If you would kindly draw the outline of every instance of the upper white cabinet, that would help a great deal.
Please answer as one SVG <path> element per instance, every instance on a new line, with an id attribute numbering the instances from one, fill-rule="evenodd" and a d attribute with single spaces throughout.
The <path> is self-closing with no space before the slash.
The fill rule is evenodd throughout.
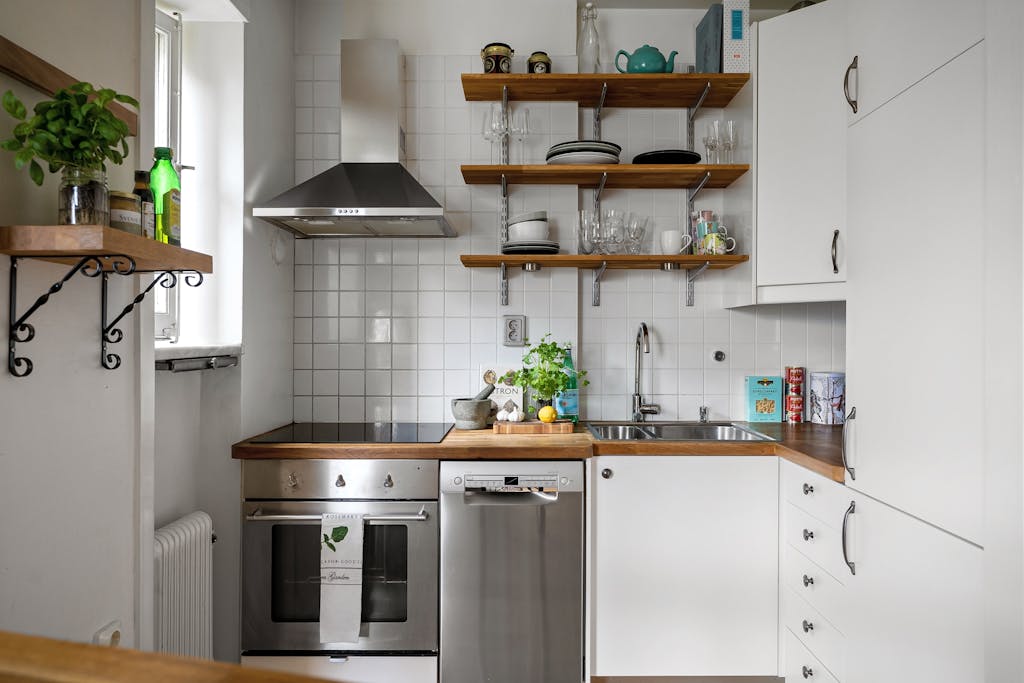
<path id="1" fill-rule="evenodd" d="M 845 299 L 846 261 L 846 122 L 843 97 L 838 96 L 835 74 L 845 68 L 847 53 L 842 31 L 848 9 L 845 0 L 831 0 L 756 24 L 756 197 L 755 202 L 757 303 L 836 300 Z"/>
<path id="2" fill-rule="evenodd" d="M 590 516 L 590 561 L 591 675 L 596 676 L 776 676 L 778 669 L 778 461 L 772 456 L 599 456 L 591 459 Z"/>
<path id="3" fill-rule="evenodd" d="M 847 311 L 847 409 L 856 408 L 856 419 L 847 422 L 847 456 L 856 478 L 847 473 L 847 485 L 967 539 L 982 543 L 983 481 L 983 307 L 977 298 L 983 283 L 983 249 L 974 243 L 972 226 L 984 220 L 984 113 L 982 107 L 962 104 L 984 102 L 984 42 L 960 56 L 849 128 L 848 165 L 849 271 Z M 950 93 L 957 93 L 958 106 L 950 101 Z"/>
<path id="4" fill-rule="evenodd" d="M 842 42 L 845 29 L 848 52 L 845 65 L 834 75 L 831 90 L 842 93 L 846 71 L 856 57 L 856 67 L 850 69 L 847 81 L 849 97 L 857 102 L 857 112 L 846 106 L 850 123 L 861 119 L 898 94 L 981 40 L 984 35 L 985 4 L 959 0 L 855 0 L 845 23 L 831 27 L 835 40 Z M 979 101 L 961 98 L 958 93 L 955 101 L 965 103 Z"/>

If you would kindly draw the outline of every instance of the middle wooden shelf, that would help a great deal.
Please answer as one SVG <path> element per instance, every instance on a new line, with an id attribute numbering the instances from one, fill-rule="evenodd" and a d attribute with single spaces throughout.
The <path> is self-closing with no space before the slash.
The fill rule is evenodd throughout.
<path id="1" fill-rule="evenodd" d="M 705 189 L 721 189 L 729 186 L 749 170 L 749 164 L 716 165 L 698 164 L 620 164 L 598 165 L 558 165 L 536 164 L 532 165 L 462 165 L 461 169 L 464 180 L 467 184 L 480 184 L 501 185 L 503 176 L 508 184 L 534 184 L 575 185 L 587 188 L 595 188 L 601 185 L 602 178 L 606 178 L 604 185 L 605 189 L 689 189 L 699 187 L 706 176 Z"/>
<path id="2" fill-rule="evenodd" d="M 547 254 L 528 255 L 518 254 L 464 254 L 459 257 L 464 267 L 499 267 L 503 264 L 509 267 L 527 264 L 536 264 L 542 267 L 561 267 L 585 269 L 596 269 L 603 266 L 609 269 L 662 269 L 665 264 L 672 264 L 679 269 L 688 270 L 702 267 L 706 264 L 710 269 L 726 269 L 747 261 L 750 257 L 742 254 L 710 255 L 685 255 L 651 254 L 632 255 L 618 254 L 611 255 Z"/>

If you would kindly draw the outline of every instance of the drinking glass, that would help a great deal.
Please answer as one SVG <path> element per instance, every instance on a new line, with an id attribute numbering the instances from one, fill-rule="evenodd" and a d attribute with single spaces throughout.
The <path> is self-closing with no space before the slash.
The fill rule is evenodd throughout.
<path id="1" fill-rule="evenodd" d="M 643 252 L 643 243 L 647 230 L 649 218 L 644 216 L 640 216 L 632 212 L 626 224 L 626 251 L 630 254 L 639 254 Z"/>
<path id="2" fill-rule="evenodd" d="M 726 164 L 730 164 L 734 163 L 733 153 L 737 142 L 735 130 L 735 122 L 731 120 L 724 121 L 720 141 L 721 148 L 724 153 L 724 156 L 721 162 Z"/>
<path id="3" fill-rule="evenodd" d="M 500 103 L 491 103 L 490 107 L 483 119 L 482 130 L 482 135 L 484 139 L 491 143 L 491 161 L 493 164 L 494 156 L 494 149 L 495 143 L 500 144 L 503 139 L 509 132 L 509 128 L 504 109 Z"/>
<path id="4" fill-rule="evenodd" d="M 588 255 L 595 253 L 600 253 L 598 247 L 600 240 L 598 222 L 593 211 L 589 210 L 580 210 L 577 228 L 577 237 L 578 253 Z"/>
<path id="5" fill-rule="evenodd" d="M 525 139 L 530 136 L 529 110 L 525 108 L 513 113 L 510 131 L 514 139 L 519 143 L 520 153 L 520 163 L 525 165 Z"/>
<path id="6" fill-rule="evenodd" d="M 625 238 L 625 222 L 626 216 L 624 211 L 615 209 L 604 209 L 602 212 L 600 229 L 602 245 L 604 250 L 603 253 L 610 254 L 616 254 L 621 252 Z"/>
<path id="7" fill-rule="evenodd" d="M 718 119 L 708 123 L 705 136 L 703 140 L 706 148 L 707 164 L 716 164 L 720 163 L 718 152 L 720 144 L 720 128 Z"/>

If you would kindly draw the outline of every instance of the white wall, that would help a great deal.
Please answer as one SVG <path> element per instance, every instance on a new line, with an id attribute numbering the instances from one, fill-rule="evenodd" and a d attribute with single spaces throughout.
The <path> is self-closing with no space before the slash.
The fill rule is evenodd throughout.
<path id="1" fill-rule="evenodd" d="M 32 317 L 37 339 L 18 346 L 18 353 L 33 359 L 35 371 L 19 380 L 0 370 L 0 572 L 0 629 L 85 641 L 107 622 L 121 620 L 124 645 L 135 644 L 137 517 L 136 496 L 142 493 L 137 486 L 140 396 L 135 318 L 128 318 L 123 328 L 126 338 L 115 349 L 124 359 L 120 370 L 103 370 L 99 363 L 99 282 L 78 275 Z M 0 1 L 4 36 L 78 78 L 138 95 L 138 56 L 135 39 L 140 25 L 136 0 L 114 0 L 100 4 L 53 0 L 44 4 L 27 0 Z M 41 189 L 31 184 L 25 172 L 14 172 L 11 154 L 0 152 L 0 224 L 53 224 L 56 217 L 56 176 L 50 177 Z M 65 266 L 24 261 L 19 266 L 19 314 L 68 270 Z M 120 167 L 109 168 L 111 189 L 129 189 L 139 157 L 135 153 Z M 111 304 L 119 309 L 133 294 L 134 278 L 114 277 L 110 293 Z M 126 36 L 116 50 L 84 49 L 81 36 L 112 35 Z M 11 88 L 25 101 L 36 102 L 43 95 L 0 75 L 0 91 Z M 7 258 L 0 259 L 0 287 L 6 300 L 9 267 Z M 6 137 L 13 123 L 5 114 L 0 116 L 1 137 Z"/>
<path id="2" fill-rule="evenodd" d="M 414 51 L 405 46 L 407 168 L 440 200 L 459 237 L 446 240 L 302 240 L 296 241 L 294 417 L 297 421 L 392 419 L 424 421 L 450 419 L 449 399 L 476 392 L 480 365 L 492 361 L 516 364 L 523 352 L 497 343 L 503 314 L 525 314 L 531 340 L 547 332 L 579 348 L 578 365 L 588 370 L 591 383 L 583 392 L 583 412 L 590 419 L 628 419 L 633 372 L 633 342 L 640 320 L 648 322 L 653 338 L 652 354 L 644 357 L 643 393 L 663 407 L 658 419 L 697 419 L 700 405 L 708 405 L 714 418 L 745 419 L 744 375 L 779 372 L 786 365 L 801 365 L 813 370 L 842 370 L 845 363 L 845 310 L 841 304 L 808 304 L 727 310 L 740 275 L 711 271 L 698 280 L 695 308 L 685 307 L 685 274 L 644 271 L 608 271 L 602 280 L 602 306 L 591 307 L 591 272 L 549 268 L 536 274 L 510 270 L 510 306 L 500 307 L 495 269 L 465 269 L 458 259 L 462 253 L 498 253 L 498 188 L 466 185 L 461 181 L 460 163 L 491 163 L 492 149 L 478 134 L 488 103 L 466 103 L 459 74 L 482 71 L 478 54 L 445 53 L 449 36 L 424 33 Z M 350 5 L 300 0 L 296 6 L 296 181 L 304 180 L 338 162 L 338 23 Z M 664 40 L 665 51 L 679 49 L 683 61 L 693 63 L 693 27 L 704 14 L 695 10 L 640 11 L 616 10 L 600 13 L 603 52 Z M 607 109 L 603 117 L 603 137 L 623 145 L 622 160 L 651 149 L 685 147 L 686 110 Z M 546 209 L 563 251 L 574 252 L 575 210 L 591 206 L 592 193 L 571 187 L 512 187 L 511 212 Z M 571 103 L 514 103 L 515 108 L 529 107 L 536 132 L 527 148 L 527 160 L 542 161 L 550 143 L 590 136 L 592 113 Z M 653 218 L 649 249 L 658 230 L 680 227 L 686 211 L 686 193 L 674 190 L 606 190 L 602 206 L 633 211 Z M 749 225 L 751 204 L 717 191 L 705 191 L 697 206 L 717 210 L 728 225 Z M 575 14 L 546 16 L 546 22 L 562 34 L 575 35 Z M 553 55 L 555 72 L 575 72 L 576 60 L 572 52 Z M 740 122 L 742 159 L 749 159 L 750 120 Z M 382 5 L 378 20 L 404 25 L 404 17 L 384 13 Z M 711 109 L 701 114 L 699 124 L 724 114 Z M 532 20 L 533 14 L 515 7 L 516 21 Z M 513 71 L 524 72 L 525 57 L 517 54 Z M 723 364 L 710 360 L 713 350 L 728 354 Z"/>

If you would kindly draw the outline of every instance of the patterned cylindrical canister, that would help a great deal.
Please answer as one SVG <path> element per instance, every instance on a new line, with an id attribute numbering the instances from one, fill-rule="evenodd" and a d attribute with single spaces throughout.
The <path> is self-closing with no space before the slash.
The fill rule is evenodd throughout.
<path id="1" fill-rule="evenodd" d="M 811 422 L 821 424 L 843 424 L 845 417 L 845 373 L 839 372 L 810 372 L 808 405 Z"/>
<path id="2" fill-rule="evenodd" d="M 785 393 L 785 414 L 787 423 L 794 424 L 804 422 L 805 368 L 797 366 L 785 366 L 784 371 Z"/>

